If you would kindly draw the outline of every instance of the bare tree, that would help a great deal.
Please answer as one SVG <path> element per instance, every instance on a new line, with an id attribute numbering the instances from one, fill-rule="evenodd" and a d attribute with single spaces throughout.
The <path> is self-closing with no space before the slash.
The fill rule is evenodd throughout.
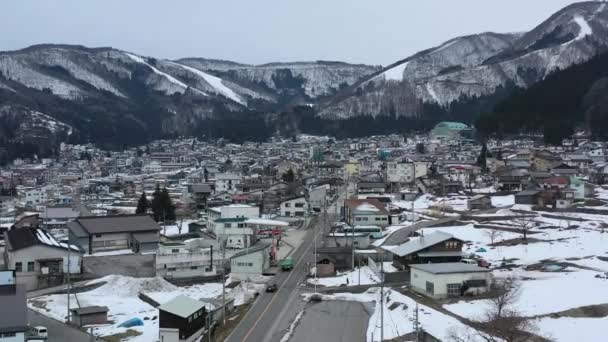
<path id="1" fill-rule="evenodd" d="M 524 216 L 520 216 L 513 221 L 517 225 L 523 236 L 523 240 L 527 242 L 527 236 L 529 232 L 535 225 L 535 223 L 534 216 L 530 215 L 522 215 Z"/>
<path id="2" fill-rule="evenodd" d="M 490 240 L 492 245 L 499 239 L 501 238 L 503 234 L 502 231 L 495 229 L 487 229 L 486 228 L 485 233 L 488 237 Z"/>
<path id="3" fill-rule="evenodd" d="M 507 278 L 495 283 L 492 290 L 492 297 L 490 300 L 490 306 L 482 320 L 471 322 L 470 329 L 463 331 L 452 329 L 449 334 L 451 342 L 471 342 L 475 341 L 498 342 L 502 341 L 507 342 L 526 342 L 533 339 L 533 334 L 536 328 L 532 320 L 523 317 L 515 308 L 516 303 L 520 297 L 521 291 L 521 286 L 519 282 L 513 278 Z"/>

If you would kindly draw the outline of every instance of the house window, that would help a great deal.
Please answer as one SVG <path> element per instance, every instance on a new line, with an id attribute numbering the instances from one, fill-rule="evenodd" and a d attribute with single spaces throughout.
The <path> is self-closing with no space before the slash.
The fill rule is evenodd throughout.
<path id="1" fill-rule="evenodd" d="M 212 270 L 212 268 L 210 267 L 205 267 L 204 271 L 205 269 L 205 272 L 211 272 Z"/>
<path id="2" fill-rule="evenodd" d="M 225 225 L 225 228 L 231 228 L 231 223 L 225 223 L 224 227 Z"/>
<path id="3" fill-rule="evenodd" d="M 31 262 L 28 262 L 27 267 L 27 271 L 30 272 L 34 272 L 35 270 L 35 264 L 32 260 Z"/>
<path id="4" fill-rule="evenodd" d="M 16 262 L 15 265 L 15 271 L 18 272 L 22 272 L 22 262 Z"/>
<path id="5" fill-rule="evenodd" d="M 296 208 L 300 208 L 304 207 L 304 203 L 296 203 L 295 206 Z"/>
<path id="6" fill-rule="evenodd" d="M 434 295 L 434 283 L 432 282 L 427 281 L 426 284 L 426 293 L 429 294 Z"/>
<path id="7" fill-rule="evenodd" d="M 173 249 L 172 248 L 171 253 L 179 253 L 179 249 Z"/>
<path id="8" fill-rule="evenodd" d="M 170 267 L 172 268 L 168 268 L 168 271 L 176 271 L 176 268 L 174 267 Z"/>
<path id="9" fill-rule="evenodd" d="M 285 203 L 285 207 L 287 208 L 292 206 L 291 205 L 290 203 Z"/>
<path id="10" fill-rule="evenodd" d="M 455 297 L 460 296 L 460 291 L 461 287 L 460 284 L 447 284 L 447 292 L 448 296 L 453 297 Z"/>
<path id="11" fill-rule="evenodd" d="M 192 270 L 196 270 L 197 268 L 197 266 L 191 266 L 190 269 Z"/>
<path id="12" fill-rule="evenodd" d="M 361 218 L 360 217 L 356 217 L 355 220 L 356 221 L 361 221 Z"/>
<path id="13" fill-rule="evenodd" d="M 96 239 L 97 238 L 101 238 L 102 236 L 102 234 L 95 234 Z"/>

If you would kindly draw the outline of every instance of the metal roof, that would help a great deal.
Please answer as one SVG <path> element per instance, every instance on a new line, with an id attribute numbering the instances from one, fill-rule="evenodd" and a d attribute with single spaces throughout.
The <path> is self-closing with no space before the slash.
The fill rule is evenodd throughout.
<path id="1" fill-rule="evenodd" d="M 489 272 L 491 272 L 491 270 L 487 268 L 480 267 L 476 265 L 472 264 L 468 264 L 460 262 L 454 262 L 452 263 L 444 263 L 422 264 L 416 264 L 408 265 L 412 268 L 423 271 L 428 273 L 437 274 L 464 273 Z"/>
<path id="2" fill-rule="evenodd" d="M 187 318 L 204 307 L 205 303 L 202 302 L 183 295 L 181 295 L 174 298 L 168 302 L 160 306 L 159 309 L 170 313 L 183 318 Z"/>
<path id="3" fill-rule="evenodd" d="M 80 217 L 74 221 L 89 234 L 124 232 L 160 231 L 161 227 L 148 215 L 116 215 L 118 216 Z M 73 225 L 69 225 L 70 229 Z"/>
<path id="4" fill-rule="evenodd" d="M 444 232 L 438 231 L 425 236 L 421 236 L 412 238 L 408 241 L 390 250 L 391 253 L 397 255 L 401 257 L 404 256 L 409 255 L 437 244 L 451 239 L 455 239 L 453 235 Z"/>

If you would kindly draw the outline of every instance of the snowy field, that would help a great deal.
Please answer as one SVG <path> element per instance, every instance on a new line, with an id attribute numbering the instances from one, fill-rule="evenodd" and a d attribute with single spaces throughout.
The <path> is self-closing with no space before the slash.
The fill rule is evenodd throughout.
<path id="1" fill-rule="evenodd" d="M 416 302 L 411 298 L 391 289 L 385 289 L 384 298 L 385 298 L 383 311 L 384 319 L 384 339 L 389 340 L 414 332 L 414 319 L 416 307 Z M 467 326 L 451 316 L 444 314 L 424 305 L 418 305 L 418 315 L 421 328 L 422 328 L 434 336 L 442 340 L 450 341 L 450 334 L 454 331 L 468 331 Z M 380 317 L 381 308 L 380 299 L 380 289 L 375 287 L 361 294 L 345 293 L 338 293 L 331 295 L 322 295 L 323 300 L 334 300 L 368 302 L 375 302 L 375 308 L 373 313 L 370 318 L 367 333 L 367 342 L 373 342 L 380 341 L 381 330 Z M 471 342 L 482 341 L 482 340 L 472 336 Z M 306 294 L 305 298 L 309 297 L 312 294 Z"/>
<path id="2" fill-rule="evenodd" d="M 156 341 L 158 334 L 158 310 L 137 297 L 142 292 L 159 303 L 163 304 L 179 295 L 184 295 L 205 302 L 208 309 L 214 309 L 208 301 L 220 297 L 222 292 L 221 283 L 210 283 L 181 287 L 175 286 L 161 278 L 135 278 L 112 275 L 89 282 L 88 285 L 105 282 L 105 284 L 93 290 L 71 296 L 71 305 L 90 306 L 97 305 L 109 307 L 108 318 L 112 323 L 93 327 L 92 333 L 98 336 L 107 336 L 125 332 L 129 329 L 136 330 L 140 334 L 127 340 L 133 342 L 145 342 Z M 66 321 L 67 297 L 64 293 L 33 298 L 28 301 L 28 306 L 37 311 L 52 318 L 62 321 Z M 227 299 L 235 298 L 235 305 L 241 305 L 253 299 L 255 293 L 263 290 L 264 285 L 260 284 L 243 283 L 233 289 L 227 289 Z M 129 328 L 121 328 L 117 326 L 132 318 L 141 318 L 145 325 Z"/>

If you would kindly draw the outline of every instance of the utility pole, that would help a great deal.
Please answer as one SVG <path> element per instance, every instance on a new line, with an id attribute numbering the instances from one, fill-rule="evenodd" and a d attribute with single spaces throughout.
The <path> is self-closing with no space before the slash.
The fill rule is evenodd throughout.
<path id="1" fill-rule="evenodd" d="M 67 253 L 68 258 L 67 263 L 67 319 L 68 325 L 70 322 L 70 301 L 71 279 L 70 273 L 71 263 L 71 254 L 70 235 L 68 231 L 68 241 L 67 245 L 68 249 L 68 255 Z"/>
<path id="2" fill-rule="evenodd" d="M 225 248 L 224 241 L 225 240 L 221 239 L 222 257 L 222 265 L 223 263 L 222 272 L 222 312 L 223 326 L 225 326 L 226 322 L 226 311 L 225 304 L 226 306 L 225 297 L 225 270 L 226 266 L 225 253 Z"/>
<path id="3" fill-rule="evenodd" d="M 380 341 L 384 341 L 384 288 L 384 273 L 383 266 L 384 258 L 384 254 L 381 254 L 382 257 L 381 262 L 381 273 L 380 271 L 381 277 L 381 297 L 380 301 L 381 311 L 380 310 L 381 316 L 381 336 Z"/>

